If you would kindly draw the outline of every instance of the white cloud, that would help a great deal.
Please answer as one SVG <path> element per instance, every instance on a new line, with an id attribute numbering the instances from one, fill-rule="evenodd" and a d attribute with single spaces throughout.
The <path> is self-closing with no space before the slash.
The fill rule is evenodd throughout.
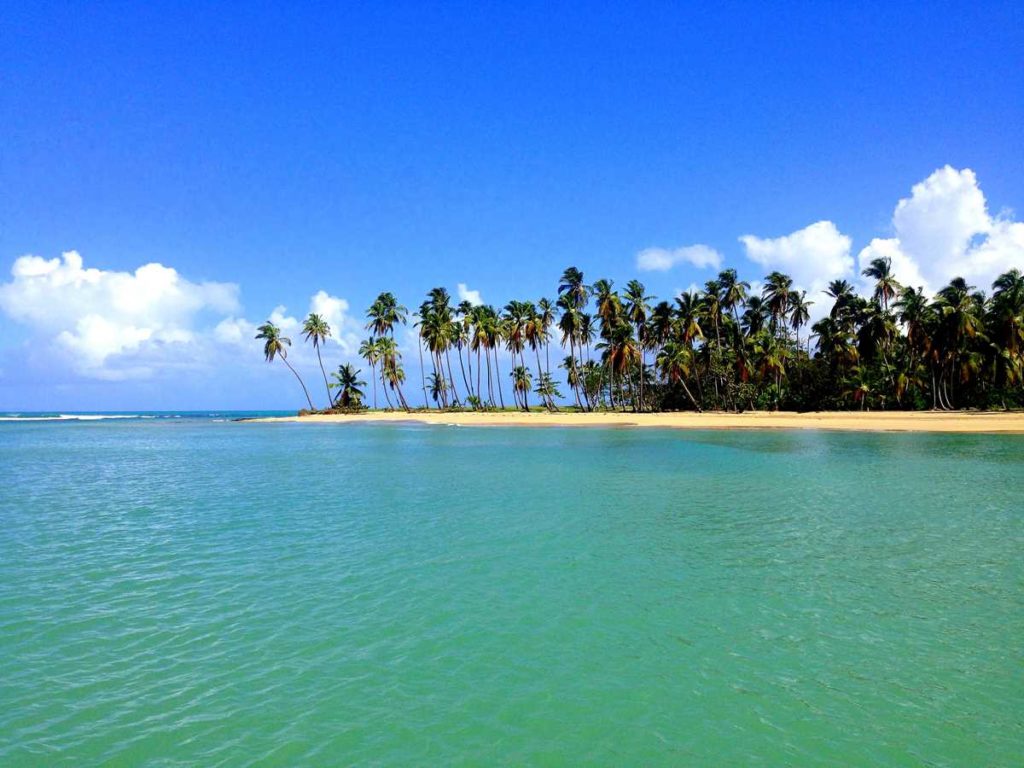
<path id="1" fill-rule="evenodd" d="M 466 301 L 475 306 L 482 305 L 483 303 L 479 290 L 473 290 L 469 289 L 466 283 L 457 283 L 457 293 L 460 301 Z"/>
<path id="2" fill-rule="evenodd" d="M 948 165 L 931 174 L 927 179 L 913 186 L 910 197 L 899 200 L 894 212 L 892 222 L 895 237 L 874 240 L 859 253 L 858 262 L 861 269 L 877 257 L 891 257 L 896 278 L 906 285 L 922 286 L 931 293 L 958 275 L 986 289 L 1000 272 L 1024 265 L 1024 223 L 1013 221 L 1008 214 L 993 217 L 988 212 L 985 198 L 973 171 L 969 169 L 957 170 Z"/>
<path id="3" fill-rule="evenodd" d="M 349 303 L 345 299 L 329 295 L 321 289 L 311 299 L 309 312 L 322 315 L 330 327 L 333 335 L 328 339 L 340 346 L 344 354 L 353 354 L 358 350 L 360 326 L 358 322 L 349 316 Z"/>
<path id="4" fill-rule="evenodd" d="M 113 357 L 136 354 L 146 358 L 156 348 L 164 349 L 193 342 L 196 319 L 207 313 L 229 313 L 238 310 L 238 288 L 235 284 L 211 282 L 195 283 L 180 276 L 176 270 L 156 263 L 145 264 L 132 272 L 106 271 L 84 267 L 82 258 L 76 251 L 68 251 L 60 258 L 48 259 L 30 255 L 18 258 L 11 269 L 12 281 L 0 285 L 0 308 L 14 320 L 31 326 L 34 332 L 49 339 L 69 357 L 71 365 L 79 372 L 101 378 L 120 378 L 145 375 L 151 370 L 148 364 L 111 368 L 106 365 Z"/>
<path id="5" fill-rule="evenodd" d="M 86 268 L 79 253 L 72 251 L 50 260 L 28 255 L 14 261 L 11 280 L 0 285 L 0 309 L 12 319 L 29 327 L 34 354 L 52 359 L 54 365 L 86 378 L 110 380 L 147 378 L 159 371 L 182 370 L 195 374 L 217 365 L 237 368 L 260 363 L 256 324 L 240 314 L 239 289 L 235 284 L 210 282 L 196 283 L 183 278 L 175 269 L 158 264 L 147 264 L 130 273 Z M 322 314 L 332 327 L 332 340 L 344 355 L 354 354 L 358 346 L 359 323 L 349 316 L 349 303 L 320 290 L 311 297 L 308 311 Z M 284 306 L 277 306 L 268 318 L 293 340 L 291 359 L 298 365 L 315 365 L 315 358 L 301 338 L 302 319 L 290 316 Z"/>
<path id="6" fill-rule="evenodd" d="M 636 256 L 636 267 L 642 271 L 667 271 L 681 263 L 687 263 L 699 268 L 710 268 L 719 269 L 723 263 L 722 255 L 715 249 L 703 244 L 696 244 L 670 250 L 656 247 L 647 248 L 639 252 Z"/>
<path id="7" fill-rule="evenodd" d="M 774 238 L 762 238 L 752 235 L 745 235 L 739 238 L 745 247 L 747 258 L 768 270 L 776 270 L 789 274 L 797 287 L 816 293 L 824 288 L 830 280 L 849 277 L 852 273 L 851 238 L 841 233 L 832 221 L 820 221 L 785 236 Z"/>

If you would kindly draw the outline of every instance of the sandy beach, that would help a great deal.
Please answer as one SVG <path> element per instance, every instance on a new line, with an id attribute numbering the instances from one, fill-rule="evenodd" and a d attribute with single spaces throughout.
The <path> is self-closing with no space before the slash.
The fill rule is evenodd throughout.
<path id="1" fill-rule="evenodd" d="M 350 423 L 410 422 L 441 425 L 481 426 L 665 428 L 686 429 L 807 429 L 845 431 L 877 431 L 955 433 L 1024 433 L 1024 412 L 788 412 L 700 413 L 691 412 L 635 414 L 631 413 L 521 412 L 392 412 L 378 411 L 373 413 L 316 415 L 254 419 L 259 422 Z"/>

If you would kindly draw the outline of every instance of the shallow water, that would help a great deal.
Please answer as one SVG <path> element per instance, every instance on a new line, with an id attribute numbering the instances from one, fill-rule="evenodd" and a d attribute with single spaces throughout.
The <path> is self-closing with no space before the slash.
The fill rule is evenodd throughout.
<path id="1" fill-rule="evenodd" d="M 388 425 L 239 424 L 187 419 L 1 424 L 0 446 L 0 765 L 554 765 L 1020 765 L 1024 742 L 1024 438 L 1012 436 L 458 428 Z"/>

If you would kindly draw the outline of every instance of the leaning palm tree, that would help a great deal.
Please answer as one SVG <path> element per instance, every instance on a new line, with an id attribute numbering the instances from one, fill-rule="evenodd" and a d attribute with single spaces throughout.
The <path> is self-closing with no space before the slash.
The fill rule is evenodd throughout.
<path id="1" fill-rule="evenodd" d="M 256 339 L 265 341 L 264 348 L 265 359 L 268 363 L 273 361 L 275 357 L 279 357 L 291 371 L 299 382 L 307 399 L 310 410 L 315 410 L 308 391 L 300 376 L 287 359 L 287 351 L 286 347 L 291 346 L 291 339 L 281 335 L 280 328 L 269 321 L 259 327 Z"/>
<path id="2" fill-rule="evenodd" d="M 335 381 L 330 386 L 341 390 L 334 403 L 345 408 L 357 407 L 361 405 L 364 394 L 361 388 L 367 383 L 357 378 L 361 371 L 355 369 L 349 362 L 339 366 L 338 371 L 331 374 Z"/>
<path id="3" fill-rule="evenodd" d="M 322 373 L 329 403 L 332 399 L 330 390 L 331 388 L 323 364 L 320 349 L 320 345 L 325 342 L 327 338 L 331 336 L 331 330 L 329 325 L 321 315 L 311 312 L 304 322 L 302 330 L 306 341 L 313 344 Z"/>

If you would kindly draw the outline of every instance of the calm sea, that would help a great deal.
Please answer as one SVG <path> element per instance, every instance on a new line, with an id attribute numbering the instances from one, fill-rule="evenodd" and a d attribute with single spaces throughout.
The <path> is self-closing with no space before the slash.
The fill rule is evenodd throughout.
<path id="1" fill-rule="evenodd" d="M 593 765 L 1020 766 L 1024 748 L 1024 437 L 1004 436 L 466 428 L 384 425 L 239 424 L 227 413 L 32 421 L 10 413 L 0 427 L 0 766 Z"/>

